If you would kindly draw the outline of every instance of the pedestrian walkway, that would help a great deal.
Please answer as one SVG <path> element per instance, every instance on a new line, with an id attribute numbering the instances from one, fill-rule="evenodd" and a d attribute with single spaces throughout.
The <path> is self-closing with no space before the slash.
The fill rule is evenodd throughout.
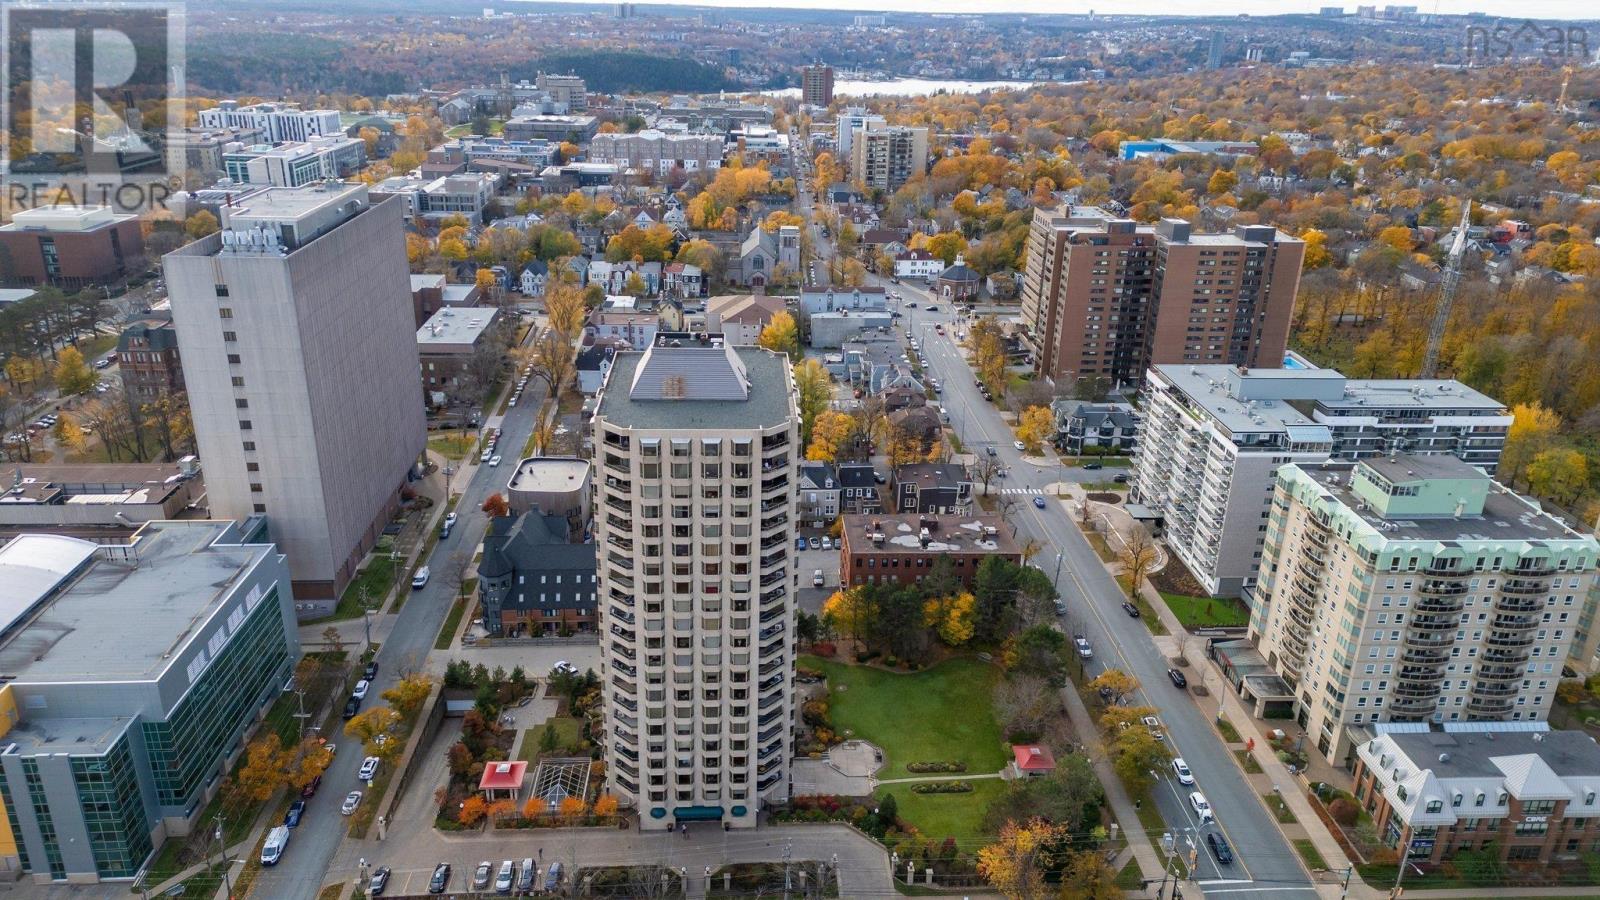
<path id="1" fill-rule="evenodd" d="M 1004 779 L 1003 773 L 936 775 L 931 775 L 882 780 L 876 783 L 880 785 L 911 783 L 991 779 Z"/>

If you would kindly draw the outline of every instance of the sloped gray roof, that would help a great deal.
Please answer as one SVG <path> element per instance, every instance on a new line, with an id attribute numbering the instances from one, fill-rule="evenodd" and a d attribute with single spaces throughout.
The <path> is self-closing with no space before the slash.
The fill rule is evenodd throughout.
<path id="1" fill-rule="evenodd" d="M 716 345 L 665 346 L 658 343 L 646 351 L 634 374 L 629 391 L 631 400 L 747 400 L 750 392 L 749 377 L 743 362 L 731 347 Z"/>

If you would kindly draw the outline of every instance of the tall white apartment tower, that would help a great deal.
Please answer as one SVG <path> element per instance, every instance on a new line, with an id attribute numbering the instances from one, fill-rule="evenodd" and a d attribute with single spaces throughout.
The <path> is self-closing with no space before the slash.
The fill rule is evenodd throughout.
<path id="1" fill-rule="evenodd" d="M 339 595 L 394 513 L 411 469 L 424 449 L 425 434 L 416 339 L 403 237 L 403 198 L 370 204 L 365 185 L 320 183 L 298 188 L 272 188 L 221 210 L 221 231 L 166 255 L 164 263 L 198 447 L 205 468 L 210 510 L 215 517 L 268 516 L 270 535 L 288 558 L 297 601 L 322 603 L 301 611 L 314 614 Z"/>
<path id="2" fill-rule="evenodd" d="M 754 827 L 761 802 L 787 801 L 794 706 L 794 557 L 799 415 L 792 376 L 786 357 L 756 347 L 729 347 L 718 334 L 661 333 L 646 351 L 618 353 L 601 391 L 594 421 L 596 484 L 595 512 L 608 789 L 634 803 L 644 828 L 665 830 L 685 821 L 720 821 L 732 827 Z"/>

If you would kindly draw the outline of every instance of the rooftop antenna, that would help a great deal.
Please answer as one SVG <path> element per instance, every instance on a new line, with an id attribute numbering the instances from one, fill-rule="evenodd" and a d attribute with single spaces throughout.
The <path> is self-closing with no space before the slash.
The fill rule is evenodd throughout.
<path id="1" fill-rule="evenodd" d="M 1471 199 L 1463 201 L 1461 221 L 1454 237 L 1443 274 L 1439 301 L 1429 329 L 1425 355 L 1419 377 L 1427 379 L 1436 377 L 1439 351 L 1461 278 L 1468 229 L 1470 225 Z"/>

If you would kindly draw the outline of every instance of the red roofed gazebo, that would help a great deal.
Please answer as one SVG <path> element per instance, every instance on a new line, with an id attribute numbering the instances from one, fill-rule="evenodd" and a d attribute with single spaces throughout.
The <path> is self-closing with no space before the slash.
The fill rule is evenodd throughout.
<path id="1" fill-rule="evenodd" d="M 1039 745 L 1013 745 L 1014 760 L 1013 764 L 1019 775 L 1027 777 L 1040 777 L 1048 775 L 1054 771 L 1056 764 L 1049 749 Z"/>
<path id="2" fill-rule="evenodd" d="M 491 801 L 499 799 L 498 794 L 503 791 L 513 800 L 519 799 L 520 790 L 526 773 L 527 761 L 497 761 L 486 764 L 478 787 L 485 793 L 485 799 Z"/>

